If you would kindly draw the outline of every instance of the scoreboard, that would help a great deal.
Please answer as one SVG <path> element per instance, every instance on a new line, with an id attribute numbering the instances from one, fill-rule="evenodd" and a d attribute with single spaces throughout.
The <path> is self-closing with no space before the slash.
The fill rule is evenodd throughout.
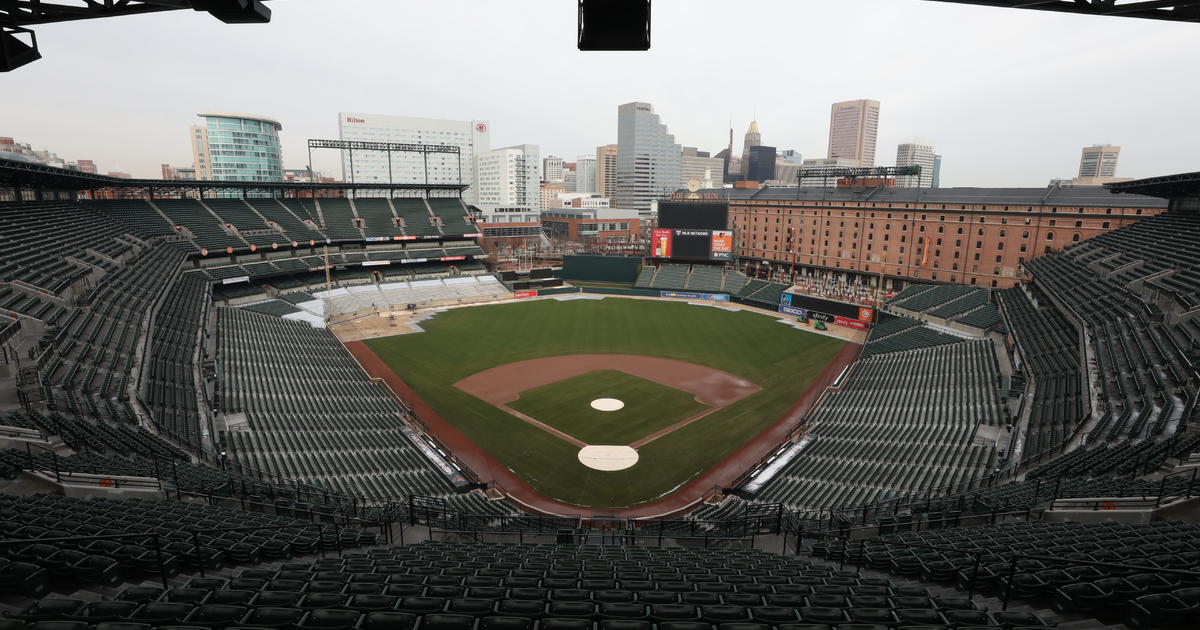
<path id="1" fill-rule="evenodd" d="M 699 262 L 725 262 L 733 260 L 733 232 L 727 230 L 679 229 L 657 228 L 652 231 L 651 248 L 651 256 L 655 258 Z"/>

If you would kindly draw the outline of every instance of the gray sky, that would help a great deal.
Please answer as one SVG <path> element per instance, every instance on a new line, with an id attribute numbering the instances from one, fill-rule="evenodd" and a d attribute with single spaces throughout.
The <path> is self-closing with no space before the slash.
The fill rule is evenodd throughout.
<path id="1" fill-rule="evenodd" d="M 269 25 L 224 25 L 209 16 L 188 11 L 37 27 L 44 59 L 0 77 L 0 133 L 71 159 L 93 158 L 103 171 L 125 170 L 142 177 L 158 177 L 158 164 L 190 165 L 187 128 L 202 110 L 249 112 L 281 120 L 286 168 L 304 167 L 306 138 L 336 138 L 338 110 L 490 121 L 493 147 L 530 142 L 569 161 L 615 139 L 617 104 L 635 100 L 651 102 L 680 143 L 714 152 L 724 147 L 732 118 L 736 149 L 756 108 L 764 143 L 824 158 L 831 102 L 867 97 L 882 101 L 877 164 L 893 164 L 897 143 L 915 138 L 930 139 L 944 157 L 943 186 L 1044 186 L 1051 177 L 1076 175 L 1081 146 L 1104 142 L 1123 146 L 1118 175 L 1140 177 L 1200 169 L 1200 80 L 1200 25 L 1065 15 L 905 0 L 653 0 L 653 49 L 648 53 L 583 53 L 575 50 L 575 0 L 451 0 L 425 3 L 391 0 L 275 0 Z M 340 176 L 333 151 L 314 164 Z"/>

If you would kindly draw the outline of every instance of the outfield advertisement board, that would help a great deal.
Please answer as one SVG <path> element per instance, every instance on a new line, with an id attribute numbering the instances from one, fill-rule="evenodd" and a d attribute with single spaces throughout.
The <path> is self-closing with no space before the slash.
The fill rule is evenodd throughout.
<path id="1" fill-rule="evenodd" d="M 808 317 L 808 310 L 788 305 L 781 304 L 778 308 L 778 312 L 799 317 Z"/>
<path id="2" fill-rule="evenodd" d="M 714 301 L 729 301 L 730 297 L 726 294 L 718 294 L 689 292 L 667 291 L 660 291 L 660 297 L 686 299 L 696 299 Z"/>
<path id="3" fill-rule="evenodd" d="M 514 291 L 514 298 L 526 298 L 535 297 L 539 294 L 537 290 L 523 290 L 519 291 Z"/>
<path id="4" fill-rule="evenodd" d="M 816 312 L 828 315 L 828 319 L 822 319 L 821 321 L 833 322 L 835 317 L 840 317 L 850 320 L 856 320 L 870 324 L 874 319 L 874 308 L 867 306 L 832 300 L 801 294 L 784 292 L 780 296 L 780 305 L 804 309 L 811 313 Z"/>
<path id="5" fill-rule="evenodd" d="M 859 330 L 868 330 L 868 324 L 862 321 L 838 316 L 834 321 L 835 325 L 853 328 Z"/>

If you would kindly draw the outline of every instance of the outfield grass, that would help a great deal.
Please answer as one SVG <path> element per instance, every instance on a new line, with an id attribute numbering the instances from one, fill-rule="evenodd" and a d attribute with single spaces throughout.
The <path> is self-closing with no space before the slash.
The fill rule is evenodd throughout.
<path id="1" fill-rule="evenodd" d="M 778 420 L 840 349 L 843 341 L 778 324 L 776 318 L 742 310 L 734 312 L 680 302 L 610 298 L 599 300 L 543 300 L 448 310 L 421 324 L 427 332 L 370 340 L 366 342 L 380 358 L 442 416 L 543 495 L 568 503 L 592 507 L 624 507 L 652 501 L 672 492 Z M 600 472 L 579 464 L 576 447 L 454 387 L 453 383 L 479 371 L 513 362 L 546 356 L 584 353 L 612 353 L 654 356 L 702 364 L 745 378 L 763 389 L 640 448 L 638 464 L 622 471 Z"/>
<path id="2" fill-rule="evenodd" d="M 624 372 L 612 370 L 596 370 L 523 392 L 519 399 L 506 405 L 556 428 L 588 444 L 625 445 L 705 410 L 708 406 L 698 402 L 691 393 L 665 386 Z M 616 398 L 625 402 L 625 407 L 616 411 L 600 411 L 592 408 L 589 403 L 598 398 Z"/>

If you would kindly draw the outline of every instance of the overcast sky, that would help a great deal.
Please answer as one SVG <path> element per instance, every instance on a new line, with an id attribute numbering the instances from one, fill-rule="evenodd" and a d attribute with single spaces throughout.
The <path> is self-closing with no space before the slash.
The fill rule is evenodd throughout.
<path id="1" fill-rule="evenodd" d="M 916 138 L 931 140 L 943 157 L 943 186 L 1044 186 L 1050 178 L 1075 176 L 1081 147 L 1101 142 L 1122 145 L 1118 175 L 1136 177 L 1200 170 L 1200 70 L 1200 25 L 1065 15 L 907 0 L 653 0 L 653 47 L 649 53 L 584 53 L 576 50 L 576 0 L 448 0 L 437 2 L 382 0 L 274 0 L 268 25 L 225 25 L 206 15 L 189 11 L 36 27 L 44 59 L 0 77 L 0 132 L 71 160 L 93 158 L 101 169 L 157 178 L 160 164 L 191 165 L 187 128 L 204 109 L 256 113 L 281 120 L 285 168 L 303 168 L 307 138 L 336 138 L 338 111 L 489 120 L 493 148 L 528 142 L 569 160 L 616 140 L 616 106 L 634 100 L 651 102 L 679 143 L 714 152 L 724 148 L 731 119 L 738 152 L 748 123 L 756 110 L 764 144 L 800 151 L 804 157 L 825 157 L 830 103 L 868 97 L 882 102 L 877 164 L 894 164 L 896 144 Z M 314 166 L 340 176 L 335 152 L 327 152 Z"/>

